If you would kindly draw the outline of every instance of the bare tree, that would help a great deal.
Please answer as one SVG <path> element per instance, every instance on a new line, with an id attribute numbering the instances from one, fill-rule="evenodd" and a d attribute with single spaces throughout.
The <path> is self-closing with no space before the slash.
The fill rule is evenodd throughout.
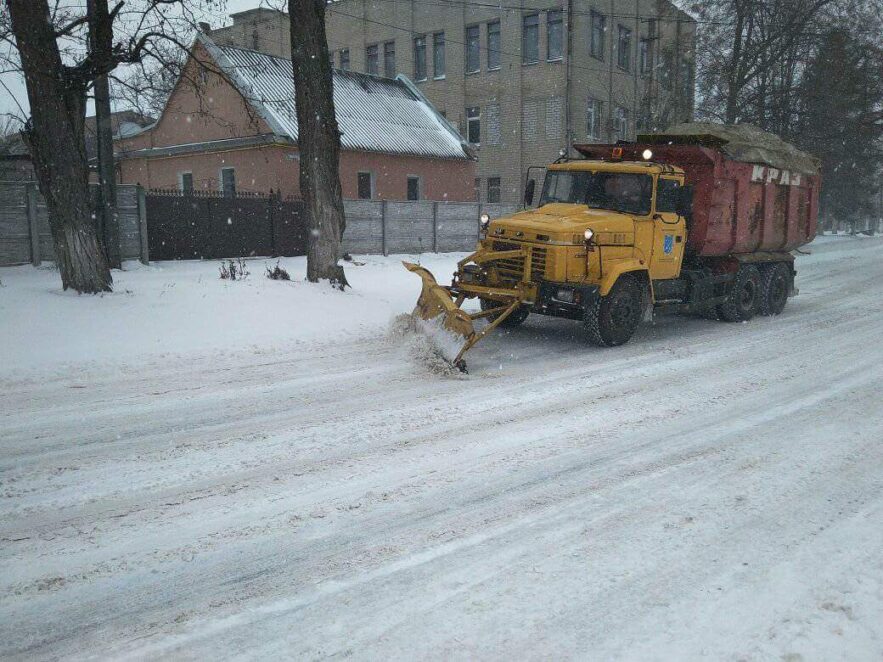
<path id="1" fill-rule="evenodd" d="M 40 190 L 46 200 L 56 257 L 64 289 L 70 287 L 82 293 L 92 293 L 111 290 L 112 279 L 93 217 L 88 180 L 89 173 L 84 130 L 87 94 L 95 89 L 96 98 L 106 109 L 104 80 L 119 66 L 164 57 L 160 45 L 170 43 L 185 49 L 198 19 L 196 13 L 201 6 L 219 8 L 224 2 L 216 0 L 116 0 L 110 8 L 106 0 L 88 0 L 88 11 L 84 12 L 81 5 L 55 1 L 51 8 L 49 0 L 4 0 L 9 20 L 0 21 L 0 40 L 13 43 L 26 85 L 32 112 L 24 131 L 31 153 Z M 103 148 L 107 159 L 110 142 L 104 125 Z M 1 32 L 7 25 L 12 36 Z"/>
<path id="2" fill-rule="evenodd" d="M 289 7 L 292 59 L 298 127 L 298 144 L 300 155 L 300 188 L 312 217 L 312 228 L 308 253 L 307 276 L 310 281 L 328 280 L 341 289 L 348 285 L 343 268 L 339 263 L 341 237 L 346 226 L 339 173 L 340 136 L 334 108 L 332 74 L 328 51 L 325 26 L 325 0 L 289 0 Z"/>

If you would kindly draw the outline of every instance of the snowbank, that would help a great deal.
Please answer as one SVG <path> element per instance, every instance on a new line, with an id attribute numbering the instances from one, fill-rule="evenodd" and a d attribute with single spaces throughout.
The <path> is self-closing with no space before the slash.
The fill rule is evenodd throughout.
<path id="1" fill-rule="evenodd" d="M 401 267 L 401 260 L 420 261 L 446 282 L 462 253 L 418 256 L 358 256 L 345 266 L 352 288 L 344 292 L 305 282 L 306 258 L 284 258 L 279 262 L 292 276 L 292 281 L 271 281 L 264 276 L 265 267 L 275 265 L 277 260 L 255 259 L 246 261 L 252 274 L 244 281 L 231 282 L 218 279 L 219 261 L 159 262 L 146 266 L 131 261 L 114 273 L 115 291 L 106 296 L 84 297 L 61 290 L 59 275 L 50 267 L 35 268 L 27 266 L 0 269 L 0 333 L 6 354 L 0 368 L 0 374 L 30 370 L 63 369 L 84 363 L 129 363 L 146 357 L 186 355 L 232 351 L 270 352 L 302 342 L 337 341 L 385 332 L 393 316 L 412 309 L 420 290 L 420 280 Z"/>

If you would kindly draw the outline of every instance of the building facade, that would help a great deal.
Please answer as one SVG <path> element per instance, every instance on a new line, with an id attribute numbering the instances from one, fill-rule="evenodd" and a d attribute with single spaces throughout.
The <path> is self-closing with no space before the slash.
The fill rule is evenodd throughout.
<path id="1" fill-rule="evenodd" d="M 440 112 L 472 143 L 479 159 L 474 189 L 480 201 L 519 202 L 528 167 L 546 165 L 574 142 L 613 142 L 693 119 L 695 21 L 666 0 L 531 0 L 505 5 L 454 0 L 426 3 L 415 0 L 339 0 L 327 7 L 327 33 L 334 67 L 392 77 L 401 72 L 410 77 Z M 232 15 L 233 25 L 211 32 L 215 41 L 289 55 L 288 16 L 268 9 L 257 9 Z"/>
<path id="2" fill-rule="evenodd" d="M 299 152 L 297 146 L 297 124 L 290 60 L 260 52 L 215 44 L 211 39 L 201 34 L 193 48 L 193 54 L 156 124 L 115 142 L 120 183 L 140 184 L 148 188 L 219 191 L 230 195 L 245 192 L 299 196 Z M 390 79 L 353 72 L 334 72 L 334 97 L 341 137 L 340 178 L 344 197 L 356 199 L 471 201 L 476 161 L 462 137 L 404 77 Z"/>

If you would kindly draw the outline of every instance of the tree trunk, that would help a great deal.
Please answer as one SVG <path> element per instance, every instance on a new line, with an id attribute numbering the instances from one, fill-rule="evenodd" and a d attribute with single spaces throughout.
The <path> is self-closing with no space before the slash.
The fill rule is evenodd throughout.
<path id="1" fill-rule="evenodd" d="M 96 77 L 94 84 L 94 91 L 96 118 L 97 168 L 99 182 L 99 200 L 96 212 L 100 219 L 99 227 L 109 266 L 121 269 L 119 221 L 116 199 L 116 188 L 113 149 L 113 137 L 109 82 L 107 74 Z M 113 27 L 109 14 L 107 0 L 88 0 L 87 9 L 90 28 L 89 32 L 90 50 L 94 53 L 110 54 L 113 44 Z"/>
<path id="2" fill-rule="evenodd" d="M 348 285 L 343 268 L 338 262 L 342 235 L 346 226 L 339 174 L 340 135 L 334 109 L 332 76 L 325 29 L 325 0 L 289 0 L 290 30 L 294 84 L 298 126 L 298 142 L 300 161 L 300 189 L 311 215 L 312 223 L 307 265 L 307 279 L 312 282 L 326 279 L 341 289 Z"/>
<path id="3" fill-rule="evenodd" d="M 25 131 L 40 190 L 46 201 L 57 263 L 64 289 L 72 288 L 81 293 L 94 293 L 112 290 L 112 278 L 96 233 L 88 182 L 88 164 L 85 150 L 84 129 L 86 94 L 85 83 L 71 76 L 62 62 L 51 23 L 47 0 L 8 0 L 12 26 L 20 56 L 32 114 Z"/>

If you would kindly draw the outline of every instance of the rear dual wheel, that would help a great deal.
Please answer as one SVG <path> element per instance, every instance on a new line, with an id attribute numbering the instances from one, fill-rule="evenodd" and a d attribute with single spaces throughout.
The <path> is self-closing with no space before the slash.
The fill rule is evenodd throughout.
<path id="1" fill-rule="evenodd" d="M 761 275 L 756 266 L 749 264 L 742 264 L 739 269 L 731 285 L 731 289 L 727 301 L 717 306 L 718 317 L 723 320 L 729 322 L 736 322 L 747 321 L 754 317 L 758 309 L 761 289 Z"/>
<path id="2" fill-rule="evenodd" d="M 766 316 L 777 315 L 781 313 L 785 307 L 791 287 L 792 274 L 790 266 L 783 262 L 765 264 L 761 269 L 760 290 L 760 296 L 758 314 Z"/>

